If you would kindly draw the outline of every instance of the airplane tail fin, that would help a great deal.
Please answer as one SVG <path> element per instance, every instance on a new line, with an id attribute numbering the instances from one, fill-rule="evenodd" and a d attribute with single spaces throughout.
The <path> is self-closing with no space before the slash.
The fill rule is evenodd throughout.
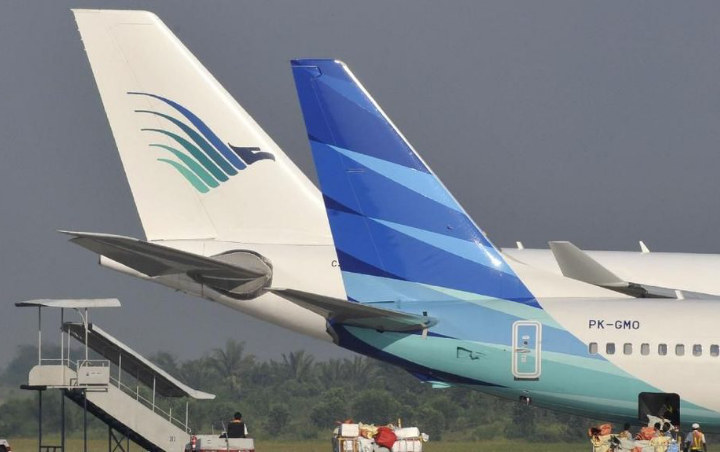
<path id="1" fill-rule="evenodd" d="M 292 66 L 298 94 L 348 297 L 356 301 L 420 300 L 496 298 L 537 306 L 537 301 L 492 244 L 407 141 L 344 63 L 334 60 L 293 60 Z"/>
<path id="2" fill-rule="evenodd" d="M 250 243 L 307 244 L 330 243 L 330 232 L 317 189 L 193 55 L 154 14 L 142 11 L 74 10 L 76 20 L 105 108 L 146 236 L 148 240 L 211 239 Z"/>

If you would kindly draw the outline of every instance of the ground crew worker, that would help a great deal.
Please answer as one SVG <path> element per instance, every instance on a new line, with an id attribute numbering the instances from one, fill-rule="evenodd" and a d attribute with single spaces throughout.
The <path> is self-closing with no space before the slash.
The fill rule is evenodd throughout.
<path id="1" fill-rule="evenodd" d="M 627 423 L 623 425 L 623 431 L 617 434 L 611 441 L 613 444 L 614 449 L 610 449 L 618 452 L 629 451 L 634 448 L 630 446 L 633 444 L 633 436 L 631 432 L 630 433 L 631 424 Z"/>
<path id="2" fill-rule="evenodd" d="M 593 452 L 609 452 L 611 445 L 609 439 L 611 435 L 605 435 L 601 436 L 601 430 L 593 426 L 588 432 L 592 446 L 593 446 Z"/>
<path id="3" fill-rule="evenodd" d="M 617 437 L 621 439 L 628 439 L 628 440 L 632 439 L 632 435 L 630 431 L 631 426 L 630 423 L 626 423 L 625 425 L 624 423 L 623 431 L 618 434 Z"/>
<path id="4" fill-rule="evenodd" d="M 247 428 L 242 418 L 242 415 L 239 411 L 234 414 L 233 420 L 228 423 L 227 428 L 227 438 L 245 438 L 248 434 Z"/>
<path id="5" fill-rule="evenodd" d="M 673 438 L 673 430 L 674 430 L 670 422 L 665 422 L 662 427 L 661 431 L 663 435 L 671 439 Z"/>
<path id="6" fill-rule="evenodd" d="M 653 448 L 654 452 L 667 452 L 668 446 L 670 442 L 670 438 L 664 435 L 657 435 L 650 440 L 650 444 Z"/>
<path id="7" fill-rule="evenodd" d="M 675 439 L 674 433 L 676 429 L 672 425 L 671 423 L 666 421 L 663 425 L 662 430 L 663 434 L 668 440 L 666 452 L 679 452 L 679 447 L 677 442 L 680 438 Z"/>
<path id="8" fill-rule="evenodd" d="M 692 431 L 687 434 L 685 441 L 686 446 L 689 451 L 694 452 L 707 452 L 707 447 L 705 437 L 701 431 L 699 423 L 693 423 L 692 426 Z"/>
<path id="9" fill-rule="evenodd" d="M 662 418 L 668 420 L 668 419 L 676 423 L 678 420 L 676 417 L 675 407 L 670 398 L 666 396 L 665 401 L 658 414 Z"/>

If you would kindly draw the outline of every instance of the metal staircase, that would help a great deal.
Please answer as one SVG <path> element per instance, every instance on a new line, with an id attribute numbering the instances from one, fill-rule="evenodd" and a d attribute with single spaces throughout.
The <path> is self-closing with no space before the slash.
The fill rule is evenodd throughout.
<path id="1" fill-rule="evenodd" d="M 114 386 L 108 386 L 107 391 L 72 389 L 63 390 L 65 396 L 81 407 L 85 407 L 85 398 L 87 393 L 87 410 L 111 429 L 121 434 L 147 451 L 182 451 L 189 435 L 184 431 L 157 413 L 154 413 L 146 407 Z"/>
<path id="2" fill-rule="evenodd" d="M 39 391 L 39 445 L 42 449 L 42 392 L 48 389 L 58 389 L 69 399 L 100 420 L 108 426 L 109 450 L 124 452 L 128 450 L 130 440 L 146 451 L 183 452 L 190 437 L 190 430 L 188 426 L 188 404 L 186 399 L 184 421 L 173 417 L 172 409 L 163 410 L 156 402 L 156 395 L 168 398 L 179 397 L 199 399 L 214 399 L 214 395 L 195 390 L 183 384 L 132 349 L 87 320 L 87 308 L 117 306 L 119 302 L 110 303 L 106 300 L 37 300 L 16 305 L 29 306 L 46 307 L 77 308 L 80 304 L 85 310 L 82 323 L 64 323 L 61 316 L 61 359 L 43 359 L 40 346 L 37 365 L 31 369 L 25 389 Z M 84 358 L 73 362 L 70 358 L 70 338 L 75 338 L 85 346 Z M 106 359 L 89 360 L 89 349 Z M 127 386 L 121 379 L 132 380 L 134 387 Z M 63 419 L 62 445 L 59 449 L 64 450 L 64 423 Z M 146 398 L 140 392 L 152 394 Z M 39 343 L 42 336 L 39 331 Z"/>

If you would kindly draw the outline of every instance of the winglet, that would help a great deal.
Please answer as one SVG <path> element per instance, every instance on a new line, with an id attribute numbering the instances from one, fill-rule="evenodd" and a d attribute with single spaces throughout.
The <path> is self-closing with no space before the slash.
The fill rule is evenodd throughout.
<path id="1" fill-rule="evenodd" d="M 649 249 L 644 242 L 645 241 L 640 240 L 639 243 L 640 248 L 642 253 L 645 254 L 650 253 L 650 251 Z"/>
<path id="2" fill-rule="evenodd" d="M 629 283 L 623 280 L 593 259 L 580 249 L 570 242 L 566 241 L 550 241 L 549 245 L 560 268 L 564 276 L 602 287 L 613 288 L 621 288 L 628 287 Z"/>

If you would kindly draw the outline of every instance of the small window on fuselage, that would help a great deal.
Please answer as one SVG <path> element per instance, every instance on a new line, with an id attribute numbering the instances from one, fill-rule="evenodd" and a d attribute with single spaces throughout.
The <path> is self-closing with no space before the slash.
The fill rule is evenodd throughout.
<path id="1" fill-rule="evenodd" d="M 606 343 L 606 354 L 607 354 L 611 355 L 615 353 L 615 344 L 613 343 Z"/>
<path id="2" fill-rule="evenodd" d="M 593 354 L 593 355 L 598 353 L 598 344 L 595 342 L 591 342 L 593 343 L 590 343 L 588 348 L 589 350 L 589 354 Z"/>
<path id="3" fill-rule="evenodd" d="M 631 343 L 625 343 L 623 347 L 623 353 L 626 355 L 631 355 L 633 351 L 633 348 Z"/>
<path id="4" fill-rule="evenodd" d="M 650 346 L 648 343 L 645 343 L 641 344 L 641 354 L 646 356 L 649 355 L 650 351 Z"/>
<path id="5" fill-rule="evenodd" d="M 675 354 L 678 356 L 684 356 L 685 352 L 685 349 L 684 344 L 676 344 L 675 349 Z"/>
<path id="6" fill-rule="evenodd" d="M 667 344 L 658 344 L 658 355 L 665 356 L 663 355 L 667 355 Z"/>
<path id="7" fill-rule="evenodd" d="M 714 357 L 716 357 L 720 355 L 720 346 L 716 344 L 714 344 L 710 346 L 710 355 Z"/>
<path id="8" fill-rule="evenodd" d="M 702 355 L 702 345 L 700 344 L 694 344 L 693 347 L 692 351 L 693 355 L 694 356 L 698 357 Z"/>

